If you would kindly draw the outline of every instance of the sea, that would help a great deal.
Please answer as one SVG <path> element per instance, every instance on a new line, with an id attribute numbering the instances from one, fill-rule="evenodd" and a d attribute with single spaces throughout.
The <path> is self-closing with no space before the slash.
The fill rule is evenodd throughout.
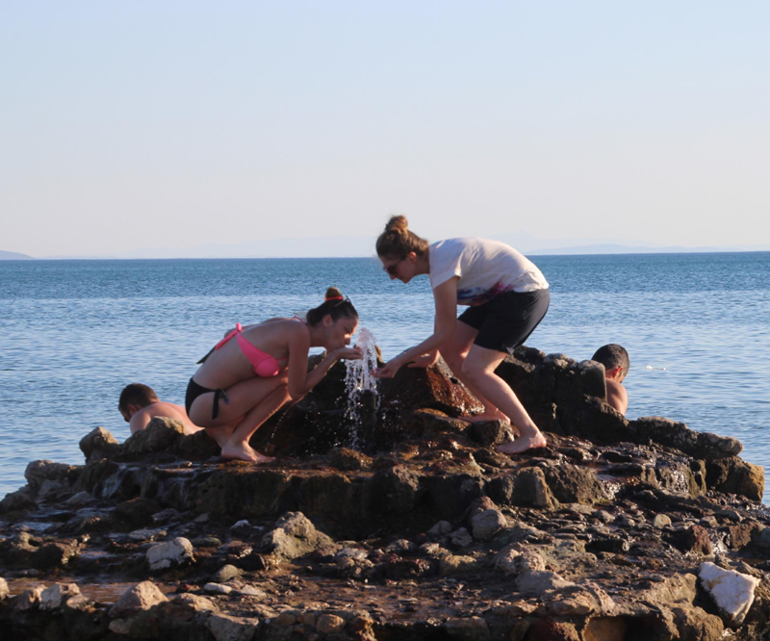
<path id="1" fill-rule="evenodd" d="M 127 383 L 140 382 L 155 388 L 161 399 L 182 404 L 187 382 L 196 369 L 196 363 L 236 322 L 251 323 L 273 317 L 300 314 L 321 303 L 327 286 L 338 286 L 360 312 L 360 327 L 370 330 L 387 359 L 426 338 L 432 331 L 433 301 L 426 276 L 405 284 L 390 280 L 375 257 L 336 259 L 84 260 L 0 261 L 0 497 L 25 485 L 24 472 L 29 462 L 41 459 L 77 464 L 85 462 L 78 445 L 81 438 L 100 425 L 122 442 L 130 433 L 117 408 L 119 392 Z M 590 358 L 598 346 L 612 342 L 624 345 L 630 354 L 631 366 L 625 383 L 629 396 L 628 417 L 661 416 L 686 423 L 692 429 L 736 437 L 744 443 L 743 459 L 766 467 L 770 462 L 770 252 L 533 256 L 551 285 L 551 308 L 526 344 L 548 353 L 563 353 L 579 361 Z"/>

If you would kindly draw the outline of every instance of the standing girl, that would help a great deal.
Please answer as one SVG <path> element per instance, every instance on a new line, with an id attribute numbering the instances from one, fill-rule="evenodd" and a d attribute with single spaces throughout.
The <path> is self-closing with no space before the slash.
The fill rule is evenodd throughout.
<path id="1" fill-rule="evenodd" d="M 472 238 L 448 239 L 431 245 L 408 229 L 407 219 L 403 216 L 393 216 L 376 243 L 377 254 L 390 277 L 406 283 L 420 274 L 429 274 L 435 302 L 434 333 L 425 340 L 392 359 L 375 373 L 380 377 L 392 377 L 400 367 L 414 361 L 409 367 L 426 367 L 435 363 L 440 353 L 454 373 L 484 405 L 484 412 L 468 421 L 503 420 L 518 428 L 521 437 L 498 447 L 499 451 L 511 454 L 546 445 L 546 440 L 508 384 L 494 372 L 505 357 L 526 340 L 545 315 L 549 305 L 549 285 L 539 269 L 516 250 L 501 242 Z M 457 304 L 470 306 L 457 318 Z"/>

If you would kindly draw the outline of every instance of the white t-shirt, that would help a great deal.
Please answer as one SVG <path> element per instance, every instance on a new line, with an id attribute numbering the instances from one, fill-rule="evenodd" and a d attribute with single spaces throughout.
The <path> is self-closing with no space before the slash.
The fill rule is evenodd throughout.
<path id="1" fill-rule="evenodd" d="M 455 276 L 459 276 L 457 287 L 458 304 L 467 305 L 480 305 L 492 299 L 498 294 L 509 291 L 522 292 L 530 292 L 543 289 L 548 289 L 549 285 L 542 273 L 533 263 L 513 248 L 501 242 L 476 238 L 456 238 L 436 242 L 429 247 L 429 278 L 433 289 Z"/>

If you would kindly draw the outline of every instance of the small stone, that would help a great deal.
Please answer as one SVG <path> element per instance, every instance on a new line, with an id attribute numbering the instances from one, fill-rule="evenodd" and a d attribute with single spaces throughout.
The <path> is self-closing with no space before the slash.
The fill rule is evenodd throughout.
<path id="1" fill-rule="evenodd" d="M 451 555 L 441 559 L 439 563 L 439 574 L 444 577 L 471 572 L 478 570 L 478 562 L 471 556 L 455 555 Z"/>
<path id="2" fill-rule="evenodd" d="M 0 601 L 4 600 L 10 593 L 9 588 L 7 582 L 4 578 L 0 577 Z"/>
<path id="3" fill-rule="evenodd" d="M 439 521 L 428 531 L 428 535 L 432 538 L 440 538 L 449 534 L 452 530 L 452 524 L 446 521 Z"/>
<path id="4" fill-rule="evenodd" d="M 144 581 L 129 588 L 118 600 L 109 611 L 109 615 L 113 618 L 121 618 L 127 615 L 130 615 L 142 610 L 146 610 L 157 604 L 168 601 L 166 597 L 156 585 L 151 581 Z"/>
<path id="5" fill-rule="evenodd" d="M 657 514 L 653 520 L 653 526 L 658 529 L 662 529 L 665 527 L 670 526 L 672 522 L 670 517 L 664 514 Z"/>
<path id="6" fill-rule="evenodd" d="M 219 570 L 213 577 L 215 583 L 224 583 L 243 574 L 243 571 L 235 566 L 230 564 L 228 564 L 219 569 Z"/>
<path id="7" fill-rule="evenodd" d="M 193 551 L 193 547 L 190 541 L 183 537 L 179 537 L 171 541 L 158 544 L 150 548 L 147 552 L 146 557 L 151 570 L 155 571 L 168 568 L 174 565 L 180 565 L 184 563 L 194 561 Z"/>
<path id="8" fill-rule="evenodd" d="M 254 586 L 248 586 L 248 585 L 241 588 L 237 591 L 239 595 L 254 597 L 261 599 L 267 598 L 267 594 L 265 591 L 258 588 Z"/>
<path id="9" fill-rule="evenodd" d="M 77 584 L 73 583 L 58 583 L 42 591 L 40 599 L 40 608 L 43 610 L 52 610 L 60 607 L 66 598 L 80 594 L 80 590 Z"/>
<path id="10" fill-rule="evenodd" d="M 274 620 L 275 624 L 281 627 L 288 627 L 293 625 L 297 622 L 297 617 L 293 613 L 289 611 L 284 611 L 279 614 Z"/>
<path id="11" fill-rule="evenodd" d="M 229 594 L 234 591 L 232 587 L 216 583 L 211 582 L 205 584 L 203 588 L 204 592 L 211 594 L 217 594 L 224 595 Z"/>
<path id="12" fill-rule="evenodd" d="M 299 623 L 309 628 L 315 628 L 316 622 L 316 618 L 314 612 L 302 612 L 298 617 Z"/>
<path id="13" fill-rule="evenodd" d="M 175 603 L 188 606 L 197 612 L 212 612 L 218 610 L 217 606 L 208 599 L 201 596 L 189 593 L 178 594 L 173 600 Z"/>
<path id="14" fill-rule="evenodd" d="M 251 641 L 253 638 L 259 624 L 259 619 L 234 617 L 222 614 L 214 614 L 206 621 L 206 626 L 212 634 L 216 641 Z"/>
<path id="15" fill-rule="evenodd" d="M 365 560 L 368 556 L 368 551 L 358 548 L 344 547 L 337 551 L 335 555 L 335 559 L 340 560 L 340 559 L 349 558 L 355 560 Z M 391 545 L 387 547 L 390 549 Z"/>
<path id="16" fill-rule="evenodd" d="M 130 621 L 123 619 L 115 619 L 109 622 L 109 630 L 119 635 L 128 637 L 130 632 Z"/>
<path id="17" fill-rule="evenodd" d="M 330 614 L 322 614 L 319 618 L 316 627 L 319 632 L 323 634 L 333 634 L 342 632 L 345 627 L 345 620 L 336 615 Z"/>
<path id="18" fill-rule="evenodd" d="M 507 524 L 505 516 L 498 509 L 487 509 L 473 517 L 471 521 L 473 538 L 484 541 L 492 539 L 496 534 L 506 527 Z"/>
<path id="19" fill-rule="evenodd" d="M 467 529 L 462 527 L 450 534 L 450 539 L 451 543 L 457 547 L 467 547 L 473 543 L 473 539 Z"/>

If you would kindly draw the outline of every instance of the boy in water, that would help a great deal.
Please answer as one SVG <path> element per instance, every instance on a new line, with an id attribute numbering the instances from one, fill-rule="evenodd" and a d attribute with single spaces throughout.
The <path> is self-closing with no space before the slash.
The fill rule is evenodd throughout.
<path id="1" fill-rule="evenodd" d="M 604 365 L 605 371 L 607 394 L 606 402 L 625 416 L 628 404 L 628 394 L 622 383 L 629 370 L 630 362 L 628 353 L 622 346 L 615 344 L 609 344 L 599 348 L 591 359 Z"/>
<path id="2" fill-rule="evenodd" d="M 130 431 L 132 435 L 141 430 L 145 429 L 152 419 L 158 417 L 165 417 L 177 420 L 183 424 L 185 435 L 192 434 L 202 429 L 191 422 L 184 408 L 178 405 L 161 401 L 153 389 L 148 386 L 137 383 L 132 383 L 124 388 L 120 395 L 118 408 L 125 421 L 129 423 Z"/>

